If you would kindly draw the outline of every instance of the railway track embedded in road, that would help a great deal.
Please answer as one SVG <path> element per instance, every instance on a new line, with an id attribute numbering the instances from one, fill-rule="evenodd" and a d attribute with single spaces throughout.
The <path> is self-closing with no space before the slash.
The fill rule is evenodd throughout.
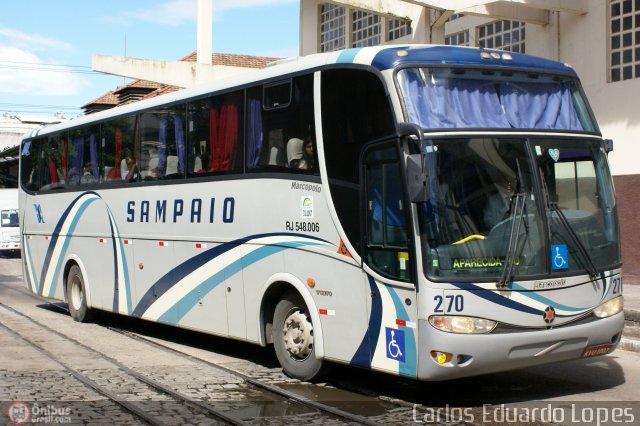
<path id="1" fill-rule="evenodd" d="M 87 357 L 97 358 L 114 366 L 116 370 L 134 379 L 148 388 L 148 392 L 153 392 L 164 397 L 154 397 L 164 401 L 169 398 L 172 403 L 184 407 L 185 422 L 191 422 L 198 413 L 218 422 L 239 425 L 255 424 L 252 419 L 239 418 L 204 401 L 194 399 L 147 375 L 133 369 L 112 357 L 85 344 L 41 322 L 27 314 L 0 302 L 0 308 L 18 318 L 26 319 L 31 325 L 59 337 L 72 344 L 76 350 L 85 351 Z M 383 424 L 369 418 L 340 409 L 250 377 L 242 373 L 161 344 L 131 332 L 113 327 L 106 327 L 111 331 L 146 344 L 155 348 L 183 358 L 191 362 L 203 364 L 239 379 L 252 388 L 252 394 L 263 393 L 267 401 L 279 398 L 289 404 L 300 406 L 298 410 L 315 411 L 314 420 L 323 418 L 336 424 L 358 424 L 377 426 Z M 156 415 L 149 414 L 139 402 L 129 401 L 120 397 L 114 391 L 109 389 L 59 355 L 48 349 L 31 337 L 33 333 L 27 332 L 24 321 L 11 327 L 5 316 L 5 321 L 0 321 L 0 328 L 21 340 L 62 367 L 68 373 L 88 387 L 116 403 L 146 423 L 154 425 L 168 424 Z M 54 305 L 56 310 L 63 310 L 62 305 Z M 174 408 L 170 415 L 176 415 Z M 159 403 L 156 408 L 163 405 Z"/>

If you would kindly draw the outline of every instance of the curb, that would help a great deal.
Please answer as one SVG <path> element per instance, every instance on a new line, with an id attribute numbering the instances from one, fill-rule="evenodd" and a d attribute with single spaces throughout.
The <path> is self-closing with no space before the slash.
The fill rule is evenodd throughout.
<path id="1" fill-rule="evenodd" d="M 637 337 L 638 332 L 635 330 L 640 330 L 640 311 L 635 309 L 628 309 L 624 309 L 625 325 L 623 331 L 623 335 L 618 346 L 619 349 L 632 352 L 640 352 L 640 341 Z M 628 332 L 625 338 L 625 330 L 629 331 Z"/>
<path id="2" fill-rule="evenodd" d="M 618 349 L 631 352 L 640 352 L 640 341 L 636 340 L 629 339 L 622 337 L 620 342 L 618 346 Z"/>
<path id="3" fill-rule="evenodd" d="M 640 310 L 632 309 L 624 309 L 624 312 L 625 320 L 637 323 L 640 323 Z"/>

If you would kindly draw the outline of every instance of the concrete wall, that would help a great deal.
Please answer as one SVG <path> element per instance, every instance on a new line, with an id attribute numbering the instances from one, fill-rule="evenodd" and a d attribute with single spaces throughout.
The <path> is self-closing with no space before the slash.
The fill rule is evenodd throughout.
<path id="1" fill-rule="evenodd" d="M 428 43 L 430 32 L 428 22 L 428 14 L 425 8 L 412 4 L 399 1 L 382 0 L 376 6 L 394 16 L 411 19 L 413 30 L 412 34 L 392 41 L 388 44 L 421 44 Z M 319 9 L 321 4 L 326 3 L 324 0 L 301 0 L 300 5 L 300 56 L 318 53 L 319 43 Z M 344 46 L 350 47 L 349 39 Z M 359 4 L 365 2 L 355 2 Z M 348 3 L 348 0 L 343 3 Z M 339 4 L 339 1 L 334 3 Z"/>

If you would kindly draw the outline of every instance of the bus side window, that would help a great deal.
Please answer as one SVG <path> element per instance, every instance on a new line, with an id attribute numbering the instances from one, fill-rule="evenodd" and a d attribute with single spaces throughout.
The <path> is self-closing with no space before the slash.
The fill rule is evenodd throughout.
<path id="1" fill-rule="evenodd" d="M 382 82 L 377 75 L 368 71 L 352 69 L 334 69 L 322 71 L 321 92 L 324 153 L 326 168 L 333 202 L 341 224 L 355 251 L 360 252 L 362 223 L 361 225 L 360 209 L 354 209 L 354 200 L 360 200 L 360 186 L 361 154 L 364 146 L 369 142 L 387 137 L 395 133 L 395 127 L 388 97 Z"/>
<path id="2" fill-rule="evenodd" d="M 384 275 L 395 279 L 406 280 L 410 279 L 409 255 L 405 209 L 400 168 L 397 154 L 393 145 L 369 151 L 366 156 L 365 161 L 366 206 L 367 216 L 367 261 L 371 267 Z"/>
<path id="3" fill-rule="evenodd" d="M 244 95 L 243 91 L 236 91 L 188 103 L 188 142 L 187 146 L 188 158 L 187 172 L 189 177 L 196 177 L 214 173 L 221 173 L 240 172 L 242 168 L 242 158 L 244 114 L 243 109 Z"/>
<path id="4" fill-rule="evenodd" d="M 185 130 L 184 125 L 185 105 L 179 105 L 169 108 L 165 108 L 142 114 L 140 120 L 140 148 L 138 164 L 141 179 L 147 180 L 164 179 L 179 179 L 184 177 L 185 168 Z"/>
<path id="5" fill-rule="evenodd" d="M 40 173 L 38 165 L 40 154 L 42 139 L 36 139 L 25 142 L 22 147 L 20 163 L 21 175 L 21 182 L 24 189 L 31 191 L 37 191 L 40 187 Z"/>
<path id="6" fill-rule="evenodd" d="M 123 162 L 127 157 L 131 157 L 134 150 L 134 132 L 136 120 L 136 116 L 132 115 L 111 120 L 104 123 L 101 127 L 101 137 L 102 157 L 100 161 L 101 168 L 103 169 L 102 181 L 110 183 L 120 183 L 126 175 L 126 160 L 123 168 Z"/>
<path id="7" fill-rule="evenodd" d="M 305 157 L 304 145 L 310 145 L 308 152 L 315 153 L 313 138 L 315 133 L 313 114 L 313 75 L 303 76 L 251 88 L 247 92 L 247 152 L 246 161 L 247 169 L 251 171 L 265 171 L 307 173 L 318 174 L 315 157 Z"/>
<path id="8" fill-rule="evenodd" d="M 66 134 L 64 135 L 57 135 L 44 139 L 41 162 L 40 166 L 42 171 L 40 191 L 47 191 L 52 189 L 64 187 L 67 170 L 67 151 Z"/>

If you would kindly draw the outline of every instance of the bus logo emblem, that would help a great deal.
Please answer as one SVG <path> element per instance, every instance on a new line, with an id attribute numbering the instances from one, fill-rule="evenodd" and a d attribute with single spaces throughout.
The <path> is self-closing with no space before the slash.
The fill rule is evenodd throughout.
<path id="1" fill-rule="evenodd" d="M 547 306 L 547 307 L 544 312 L 543 317 L 544 321 L 548 324 L 552 323 L 554 320 L 556 316 L 554 308 L 551 306 Z"/>
<path id="2" fill-rule="evenodd" d="M 45 223 L 44 217 L 42 213 L 42 209 L 40 204 L 34 204 L 34 207 L 36 212 L 36 216 L 38 223 Z"/>

